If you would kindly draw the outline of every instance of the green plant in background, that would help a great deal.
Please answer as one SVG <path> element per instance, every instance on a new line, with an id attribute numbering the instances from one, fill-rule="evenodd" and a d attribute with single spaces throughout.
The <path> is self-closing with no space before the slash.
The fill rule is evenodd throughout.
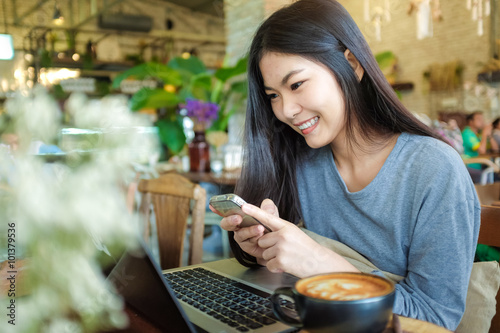
<path id="1" fill-rule="evenodd" d="M 388 81 L 392 84 L 396 83 L 397 77 L 397 64 L 398 62 L 396 57 L 392 51 L 385 51 L 375 54 L 375 58 L 381 70 Z"/>
<path id="2" fill-rule="evenodd" d="M 183 79 L 183 87 L 179 92 L 179 96 L 184 102 L 188 99 L 197 99 L 202 101 L 209 102 L 219 105 L 220 109 L 217 119 L 207 131 L 226 131 L 229 119 L 243 102 L 247 96 L 247 82 L 246 78 L 235 79 L 246 72 L 247 66 L 247 58 L 245 57 L 240 59 L 235 66 L 224 66 L 213 73 L 207 70 L 199 58 L 191 56 L 188 60 L 181 57 L 176 57 L 169 62 L 168 66 L 179 71 Z"/>
<path id="3" fill-rule="evenodd" d="M 397 79 L 398 73 L 398 60 L 392 51 L 383 51 L 375 54 L 375 58 L 379 66 L 379 67 L 389 83 L 392 85 L 396 83 L 398 78 Z M 394 90 L 400 100 L 402 97 L 400 91 Z"/>
<path id="4" fill-rule="evenodd" d="M 157 109 L 158 119 L 155 125 L 157 126 L 161 142 L 164 143 L 172 154 L 176 154 L 180 152 L 184 145 L 186 138 L 183 131 L 182 120 L 176 111 L 178 103 L 181 101 L 175 91 L 182 85 L 183 81 L 179 72 L 165 65 L 151 62 L 148 62 L 134 67 L 122 73 L 115 78 L 113 82 L 113 88 L 117 90 L 124 79 L 131 78 L 142 80 L 150 78 L 157 80 L 158 84 L 158 88 L 142 88 L 133 95 L 130 100 L 130 108 L 134 111 L 138 111 L 142 109 Z"/>
<path id="5" fill-rule="evenodd" d="M 135 111 L 148 108 L 157 110 L 158 119 L 156 123 L 161 141 L 167 146 L 171 154 L 178 154 L 183 148 L 186 142 L 182 121 L 182 117 L 178 113 L 178 105 L 185 102 L 189 99 L 194 99 L 219 105 L 220 109 L 217 119 L 207 131 L 226 131 L 229 119 L 242 104 L 247 95 L 247 83 L 245 78 L 236 79 L 236 77 L 246 72 L 247 58 L 240 59 L 235 66 L 225 66 L 215 71 L 208 70 L 201 60 L 194 55 L 186 59 L 179 57 L 174 58 L 166 65 L 151 62 L 136 66 L 120 74 L 113 82 L 113 88 L 118 89 L 123 79 L 132 78 L 139 80 L 148 79 L 155 79 L 158 83 L 158 87 L 153 89 L 149 88 L 142 88 L 130 98 L 130 108 Z"/>

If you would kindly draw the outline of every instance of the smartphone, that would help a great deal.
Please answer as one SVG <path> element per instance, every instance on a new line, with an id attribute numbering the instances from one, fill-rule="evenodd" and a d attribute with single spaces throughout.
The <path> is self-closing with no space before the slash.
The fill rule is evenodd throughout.
<path id="1" fill-rule="evenodd" d="M 272 230 L 268 227 L 256 219 L 244 213 L 241 209 L 242 205 L 246 203 L 242 198 L 235 194 L 225 194 L 223 195 L 218 195 L 211 197 L 210 201 L 210 205 L 225 217 L 232 215 L 240 215 L 243 219 L 240 225 L 242 227 L 248 227 L 254 225 L 261 224 L 267 231 L 271 232 Z"/>

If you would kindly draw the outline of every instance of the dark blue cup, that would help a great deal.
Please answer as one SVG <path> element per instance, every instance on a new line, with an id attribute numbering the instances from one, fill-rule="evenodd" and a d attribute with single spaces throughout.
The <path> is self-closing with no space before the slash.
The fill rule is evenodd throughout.
<path id="1" fill-rule="evenodd" d="M 362 273 L 328 273 L 300 279 L 293 288 L 288 287 L 276 289 L 271 298 L 274 314 L 282 322 L 288 325 L 304 329 L 312 333 L 320 332 L 351 333 L 378 333 L 383 332 L 392 315 L 392 310 L 394 302 L 395 290 L 394 284 L 390 281 L 377 275 Z M 281 296 L 287 296 L 295 301 L 295 312 L 283 307 L 281 303 Z M 311 291 L 317 291 L 319 284 L 328 285 L 331 290 L 315 294 Z M 353 293 L 355 288 L 358 294 Z M 305 286 L 311 286 L 308 290 Z"/>

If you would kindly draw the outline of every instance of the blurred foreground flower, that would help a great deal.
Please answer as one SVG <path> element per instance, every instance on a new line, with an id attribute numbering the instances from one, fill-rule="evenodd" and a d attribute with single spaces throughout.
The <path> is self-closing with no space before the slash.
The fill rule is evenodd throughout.
<path id="1" fill-rule="evenodd" d="M 32 91 L 19 93 L 6 102 L 6 111 L 11 123 L 11 131 L 20 138 L 18 150 L 0 149 L 0 245 L 2 260 L 7 260 L 7 248 L 15 245 L 15 259 L 27 258 L 27 266 L 23 273 L 26 296 L 16 297 L 0 295 L 0 307 L 6 309 L 14 298 L 17 311 L 15 326 L 8 323 L 8 317 L 0 321 L 0 332 L 89 332 L 124 327 L 127 322 L 122 300 L 113 293 L 102 272 L 104 268 L 118 260 L 125 246 L 134 246 L 137 241 L 137 218 L 127 213 L 123 185 L 131 177 L 130 164 L 148 156 L 157 148 L 157 142 L 147 140 L 139 129 L 149 125 L 140 116 L 129 111 L 126 97 L 113 96 L 89 101 L 85 95 L 73 95 L 66 103 L 66 112 L 70 113 L 77 127 L 96 131 L 78 149 L 64 152 L 59 162 L 47 163 L 44 155 L 30 153 L 30 144 L 36 140 L 57 144 L 62 132 L 61 113 L 57 104 L 42 87 Z M 7 233 L 8 227 L 16 231 Z"/>

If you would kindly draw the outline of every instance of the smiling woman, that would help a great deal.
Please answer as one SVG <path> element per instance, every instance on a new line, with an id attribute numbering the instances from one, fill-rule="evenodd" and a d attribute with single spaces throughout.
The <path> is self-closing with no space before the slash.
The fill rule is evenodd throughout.
<path id="1" fill-rule="evenodd" d="M 351 263 L 331 249 L 322 246 L 296 226 L 301 223 L 312 232 L 340 242 L 361 254 L 380 269 L 404 277 L 396 286 L 394 313 L 435 323 L 452 330 L 456 329 L 464 312 L 467 289 L 479 230 L 480 206 L 471 180 L 459 155 L 416 118 L 402 105 L 381 71 L 363 36 L 350 16 L 338 2 L 331 0 L 300 0 L 272 14 L 258 29 L 251 46 L 248 65 L 249 92 L 245 132 L 245 160 L 236 192 L 250 204 L 243 205 L 243 211 L 269 226 L 273 232 L 264 233 L 262 226 L 240 227 L 241 218 L 237 216 L 225 217 L 220 224 L 230 232 L 231 245 L 237 259 L 244 265 L 264 265 L 273 272 L 287 272 L 301 277 L 334 271 L 358 271 Z"/>

